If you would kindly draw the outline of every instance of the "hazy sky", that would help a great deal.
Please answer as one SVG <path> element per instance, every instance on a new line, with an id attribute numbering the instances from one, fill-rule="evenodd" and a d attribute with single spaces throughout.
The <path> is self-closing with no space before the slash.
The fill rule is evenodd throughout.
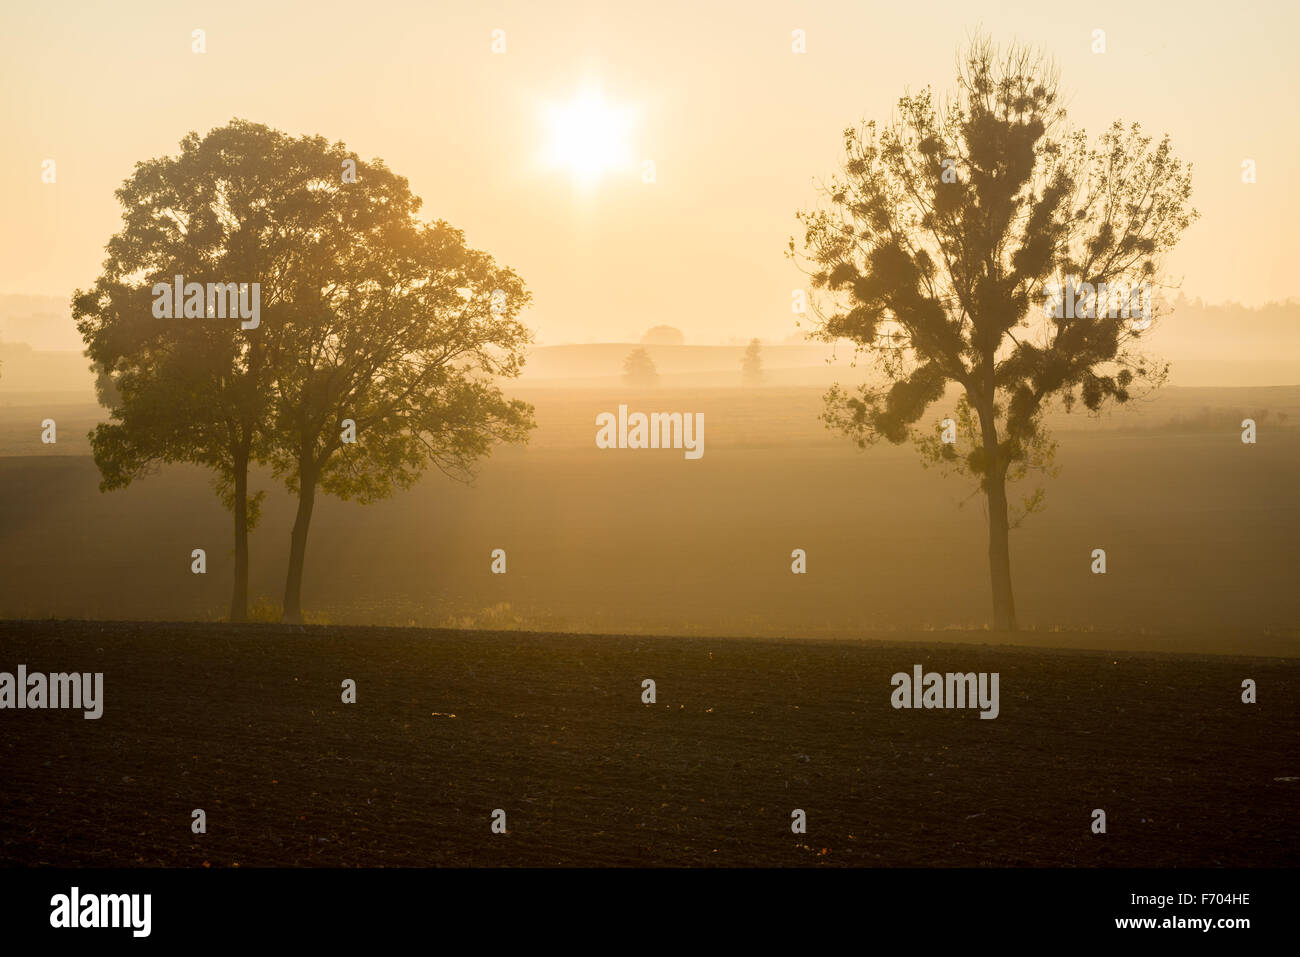
<path id="1" fill-rule="evenodd" d="M 1028 40 L 1058 59 L 1073 122 L 1096 131 L 1117 117 L 1172 136 L 1177 154 L 1194 164 L 1194 203 L 1202 215 L 1168 265 L 1189 296 L 1256 304 L 1293 296 L 1299 218 L 1296 36 L 1300 3 L 1093 2 L 1085 6 L 1034 2 L 642 2 L 357 2 L 67 3 L 7 4 L 0 14 L 4 184 L 0 292 L 65 295 L 93 281 L 121 214 L 112 193 L 138 160 L 175 152 L 179 138 L 243 117 L 294 133 L 322 134 L 407 176 L 429 215 L 464 228 L 469 242 L 517 269 L 535 295 L 529 320 L 543 342 L 634 339 L 653 323 L 677 325 L 693 342 L 793 333 L 790 297 L 803 278 L 782 255 L 797 210 L 815 200 L 813 180 L 834 170 L 844 126 L 886 117 L 906 88 L 951 88 L 955 49 L 979 26 L 999 41 Z M 630 121 L 621 165 L 584 187 L 566 170 L 547 167 L 550 105 L 570 103 L 582 88 L 595 88 Z M 1241 161 L 1256 159 L 1258 183 L 1241 183 Z M 57 161 L 57 183 L 41 183 L 41 162 Z M 807 54 L 790 52 L 794 29 L 806 31 Z M 190 51 L 195 28 L 206 30 L 207 53 Z M 1107 53 L 1090 51 L 1096 28 L 1106 30 Z M 506 53 L 491 52 L 493 29 L 505 30 Z M 655 161 L 656 183 L 642 183 L 643 160 Z"/>

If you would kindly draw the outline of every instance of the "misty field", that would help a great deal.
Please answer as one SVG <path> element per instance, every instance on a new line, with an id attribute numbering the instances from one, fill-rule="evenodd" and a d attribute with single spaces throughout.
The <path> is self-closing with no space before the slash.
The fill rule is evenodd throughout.
<path id="1" fill-rule="evenodd" d="M 105 713 L 96 721 L 72 711 L 9 712 L 0 752 L 8 794 L 0 816 L 0 864 L 103 866 L 427 865 L 1292 866 L 1300 862 L 1295 806 L 1300 768 L 1299 666 L 1294 660 L 1045 650 L 969 644 L 668 638 L 206 624 L 0 623 L 0 651 L 6 666 L 103 671 Z M 889 677 L 916 664 L 935 670 L 999 671 L 1000 716 L 981 721 L 976 710 L 893 710 Z M 1248 676 L 1259 683 L 1259 704 L 1241 704 L 1239 683 Z M 792 834 L 789 815 L 796 807 L 807 813 L 807 834 Z M 1094 808 L 1107 811 L 1107 834 L 1089 832 Z M 207 812 L 207 834 L 190 833 L 194 808 Z M 356 680 L 357 703 L 340 702 L 342 679 Z M 657 682 L 656 704 L 641 703 L 642 680 Z M 507 834 L 490 832 L 493 810 L 506 811 Z"/>
<path id="2" fill-rule="evenodd" d="M 330 623 L 688 635 L 847 637 L 888 630 L 980 628 L 990 619 L 984 509 L 967 481 L 922 469 L 913 450 L 886 446 L 859 451 L 821 426 L 819 389 L 610 390 L 518 389 L 536 407 L 539 426 L 528 446 L 495 451 L 471 488 L 431 472 L 409 491 L 369 507 L 319 497 L 307 553 L 304 604 L 308 615 Z M 1300 498 L 1300 388 L 1175 390 L 1102 419 L 1057 417 L 1060 475 L 1046 482 L 1046 510 L 1012 533 L 1013 570 L 1026 642 L 1254 654 L 1296 654 L 1300 609 Z M 35 403 L 0 411 L 0 617 L 214 620 L 226 614 L 232 577 L 231 524 L 204 471 L 168 466 L 123 491 L 102 494 L 84 435 L 103 410 Z M 595 416 L 622 403 L 633 410 L 700 411 L 705 415 L 704 456 L 691 462 L 678 450 L 601 450 L 594 447 Z M 252 485 L 268 491 L 263 521 L 251 536 L 251 595 L 271 617 L 282 593 L 294 500 L 264 471 Z M 59 444 L 41 446 L 39 423 L 46 414 L 59 419 Z M 1258 444 L 1240 442 L 1240 420 L 1248 413 L 1260 420 Z M 1107 575 L 1090 573 L 1092 549 L 1107 550 Z M 191 550 L 207 550 L 207 575 L 191 574 Z M 807 575 L 790 573 L 794 548 L 807 551 Z M 491 574 L 491 552 L 507 552 L 507 574 Z"/>

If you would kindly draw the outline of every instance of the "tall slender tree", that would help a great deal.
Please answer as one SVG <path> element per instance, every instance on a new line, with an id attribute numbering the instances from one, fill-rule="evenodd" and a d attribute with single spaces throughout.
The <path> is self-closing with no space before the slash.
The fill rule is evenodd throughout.
<path id="1" fill-rule="evenodd" d="M 895 444 L 913 440 L 926 458 L 974 476 L 987 503 L 989 564 L 995 628 L 1017 629 L 1010 563 L 1008 483 L 1050 465 L 1053 444 L 1043 428 L 1043 411 L 1056 399 L 1068 410 L 1078 401 L 1094 413 L 1109 401 L 1120 403 L 1163 380 L 1166 369 L 1143 358 L 1136 345 L 1157 318 L 1158 302 L 1143 299 L 1137 310 L 1097 294 L 1097 286 L 1128 291 L 1158 285 L 1162 260 L 1197 214 L 1189 206 L 1192 171 L 1175 157 L 1167 136 L 1156 143 L 1137 126 L 1115 123 L 1090 145 L 1086 132 L 1068 129 L 1054 67 L 1021 44 L 1001 55 L 986 37 L 978 37 L 961 53 L 955 93 L 938 106 L 928 90 L 902 97 L 890 123 L 845 130 L 843 166 L 823 188 L 823 204 L 798 216 L 805 230 L 801 243 L 790 240 L 789 254 L 809 271 L 816 296 L 817 335 L 828 342 L 845 338 L 876 365 L 885 383 L 829 390 L 824 420 L 863 446 L 882 438 Z M 916 425 L 952 388 L 958 392 L 953 434 Z M 1025 499 L 1025 513 L 1041 504 L 1040 489 Z"/>

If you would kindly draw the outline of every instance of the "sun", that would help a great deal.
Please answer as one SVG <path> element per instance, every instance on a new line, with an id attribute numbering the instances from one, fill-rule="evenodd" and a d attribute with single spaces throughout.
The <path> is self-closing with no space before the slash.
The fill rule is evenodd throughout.
<path id="1" fill-rule="evenodd" d="M 612 105 L 597 89 L 587 88 L 574 95 L 567 103 L 546 105 L 543 116 L 548 136 L 543 158 L 549 168 L 566 170 L 580 186 L 592 186 L 609 173 L 626 166 L 630 158 L 628 138 L 632 125 L 632 114 L 629 108 Z"/>

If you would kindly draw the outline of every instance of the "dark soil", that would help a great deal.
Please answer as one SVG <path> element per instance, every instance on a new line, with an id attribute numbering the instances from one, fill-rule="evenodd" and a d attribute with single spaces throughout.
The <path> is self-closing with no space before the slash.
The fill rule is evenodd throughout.
<path id="1" fill-rule="evenodd" d="M 104 672 L 105 711 L 97 722 L 76 711 L 0 710 L 0 864 L 76 866 L 438 865 L 1293 866 L 1300 862 L 1296 805 L 1300 778 L 1300 661 L 1280 659 L 1048 650 L 973 644 L 675 638 L 168 623 L 0 622 L 0 670 Z M 1000 672 L 1000 717 L 981 721 L 976 710 L 893 710 L 890 677 L 919 663 L 927 670 Z M 1258 682 L 1258 704 L 1240 702 L 1244 678 Z M 807 834 L 791 833 L 791 810 L 807 811 Z M 1107 834 L 1090 833 L 1094 808 L 1107 812 Z M 358 703 L 341 703 L 341 682 L 356 680 Z M 194 808 L 206 810 L 207 834 L 190 832 Z M 655 705 L 640 701 L 645 677 L 658 683 Z M 496 808 L 507 814 L 507 834 L 490 830 Z"/>

